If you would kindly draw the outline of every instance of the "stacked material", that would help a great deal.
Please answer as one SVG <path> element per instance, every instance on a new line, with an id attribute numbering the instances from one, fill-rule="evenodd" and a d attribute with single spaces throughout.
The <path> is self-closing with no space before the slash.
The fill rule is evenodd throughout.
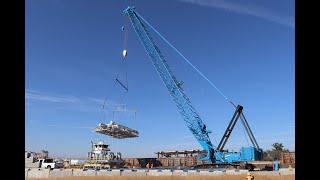
<path id="1" fill-rule="evenodd" d="M 105 124 L 101 123 L 94 129 L 94 133 L 95 132 L 111 136 L 111 137 L 119 139 L 129 138 L 138 137 L 139 132 L 137 131 L 122 125 L 116 124 L 115 122 L 111 121 L 110 120 L 109 124 Z"/>

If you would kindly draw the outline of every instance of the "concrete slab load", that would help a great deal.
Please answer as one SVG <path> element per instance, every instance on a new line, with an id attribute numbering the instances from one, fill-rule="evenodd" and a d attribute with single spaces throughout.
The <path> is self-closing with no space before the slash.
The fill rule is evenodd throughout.
<path id="1" fill-rule="evenodd" d="M 116 122 L 110 121 L 109 124 L 105 124 L 101 123 L 92 131 L 106 135 L 108 135 L 114 138 L 118 139 L 131 138 L 138 137 L 139 133 L 139 132 L 135 130 L 119 124 L 114 123 Z"/>

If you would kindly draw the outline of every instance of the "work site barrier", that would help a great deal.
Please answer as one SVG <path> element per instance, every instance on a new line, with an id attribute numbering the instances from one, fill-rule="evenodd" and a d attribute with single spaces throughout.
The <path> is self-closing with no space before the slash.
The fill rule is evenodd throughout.
<path id="1" fill-rule="evenodd" d="M 240 174 L 247 174 L 249 170 L 237 170 L 215 171 L 209 170 L 205 171 L 195 170 L 170 170 L 148 169 L 129 169 L 121 170 L 123 169 L 101 170 L 97 171 L 93 170 L 87 170 L 85 171 L 77 169 L 52 169 L 54 170 L 44 169 L 32 168 L 30 169 L 25 169 L 25 178 L 54 178 L 72 176 L 215 176 L 219 175 Z M 281 169 L 280 167 L 279 171 L 254 171 L 250 174 L 259 174 L 277 176 L 295 174 L 295 169 L 287 169 L 289 168 Z"/>

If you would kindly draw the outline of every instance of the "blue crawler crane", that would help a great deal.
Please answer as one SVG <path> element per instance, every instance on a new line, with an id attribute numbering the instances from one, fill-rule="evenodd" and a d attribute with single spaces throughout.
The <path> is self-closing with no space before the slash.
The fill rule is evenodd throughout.
<path id="1" fill-rule="evenodd" d="M 258 145 L 242 111 L 243 107 L 239 105 L 236 106 L 227 98 L 197 69 L 163 37 L 141 16 L 137 12 L 134 7 L 129 7 L 124 10 L 124 12 L 129 18 L 133 27 L 155 68 L 179 110 L 183 119 L 192 133 L 204 149 L 202 154 L 198 158 L 205 161 L 212 165 L 228 165 L 244 167 L 247 169 L 251 169 L 254 167 L 247 162 L 263 160 L 263 150 Z M 182 87 L 182 82 L 177 80 L 153 39 L 145 26 L 147 25 L 157 33 L 194 68 L 213 86 L 236 108 L 235 112 L 218 146 L 212 144 L 208 134 L 212 132 L 207 128 L 194 107 L 192 105 L 190 100 L 187 96 Z M 251 141 L 253 146 L 241 148 L 240 152 L 230 152 L 223 150 L 224 147 L 239 117 L 240 118 Z"/>

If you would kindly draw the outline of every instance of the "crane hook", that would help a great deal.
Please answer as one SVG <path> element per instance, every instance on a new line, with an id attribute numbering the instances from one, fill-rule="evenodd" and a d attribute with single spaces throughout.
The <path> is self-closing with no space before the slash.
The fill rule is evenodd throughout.
<path id="1" fill-rule="evenodd" d="M 123 57 L 126 58 L 127 54 L 127 50 L 123 50 Z"/>

